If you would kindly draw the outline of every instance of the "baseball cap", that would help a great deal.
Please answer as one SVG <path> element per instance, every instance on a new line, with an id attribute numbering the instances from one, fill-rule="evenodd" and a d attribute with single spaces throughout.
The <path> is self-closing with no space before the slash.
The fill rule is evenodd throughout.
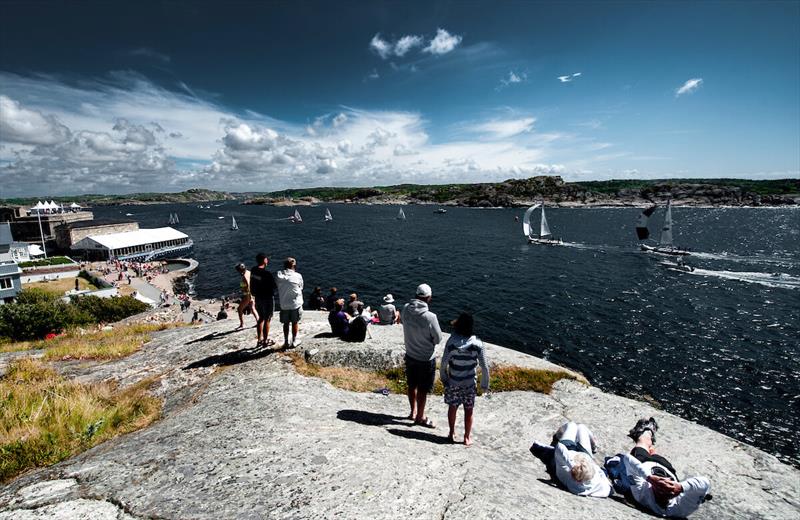
<path id="1" fill-rule="evenodd" d="M 416 294 L 417 296 L 428 297 L 432 296 L 432 291 L 431 287 L 427 284 L 422 283 L 418 286 L 416 290 Z"/>

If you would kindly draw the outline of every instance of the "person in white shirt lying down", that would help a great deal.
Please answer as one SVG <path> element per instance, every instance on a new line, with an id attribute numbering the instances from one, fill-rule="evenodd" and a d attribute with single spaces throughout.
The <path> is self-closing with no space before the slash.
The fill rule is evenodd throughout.
<path id="1" fill-rule="evenodd" d="M 655 452 L 655 439 L 658 426 L 653 417 L 646 419 L 640 419 L 628 435 L 637 443 L 630 454 L 624 455 L 625 470 L 630 484 L 630 491 L 633 498 L 637 503 L 658 515 L 663 517 L 684 518 L 695 512 L 704 501 L 711 499 L 709 480 L 705 477 L 694 477 L 679 481 L 675 470 L 668 460 Z"/>
<path id="2" fill-rule="evenodd" d="M 555 472 L 558 479 L 570 492 L 577 495 L 602 498 L 610 496 L 612 492 L 612 486 L 604 471 L 596 464 L 592 456 L 595 446 L 594 437 L 586 425 L 568 422 L 558 431 L 562 432 L 559 441 L 556 445 L 554 454 Z"/>

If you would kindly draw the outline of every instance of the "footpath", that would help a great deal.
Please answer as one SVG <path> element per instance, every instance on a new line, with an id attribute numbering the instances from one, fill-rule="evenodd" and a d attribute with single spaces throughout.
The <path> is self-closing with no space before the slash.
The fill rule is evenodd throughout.
<path id="1" fill-rule="evenodd" d="M 349 392 L 320 379 L 298 375 L 287 353 L 255 348 L 255 329 L 236 330 L 237 318 L 199 326 L 164 330 L 133 356 L 113 362 L 66 364 L 60 369 L 81 381 L 115 380 L 124 386 L 154 376 L 154 392 L 165 400 L 163 418 L 148 428 L 105 443 L 54 466 L 31 472 L 0 488 L 0 519 L 88 518 L 103 519 L 172 518 L 178 519 L 287 518 L 439 519 L 450 518 L 642 519 L 650 517 L 618 498 L 593 499 L 574 496 L 553 485 L 540 462 L 527 451 L 534 439 L 546 443 L 560 424 L 568 419 L 589 424 L 599 439 L 598 459 L 631 449 L 626 433 L 639 417 L 655 416 L 660 425 L 658 448 L 676 466 L 680 477 L 699 474 L 710 477 L 714 499 L 702 506 L 692 519 L 800 519 L 800 471 L 764 452 L 693 423 L 662 412 L 645 403 L 607 394 L 576 380 L 560 380 L 549 395 L 530 392 L 502 392 L 476 402 L 473 447 L 446 444 L 446 406 L 439 395 L 430 397 L 428 415 L 438 424 L 436 429 L 422 429 L 405 419 L 409 409 L 405 395 Z M 299 353 L 322 365 L 386 368 L 402 360 L 402 327 L 371 327 L 372 338 L 359 345 L 314 336 L 327 330 L 326 313 L 305 312 Z M 486 351 L 490 362 L 536 368 L 559 368 L 543 360 L 489 344 Z M 272 337 L 278 338 L 281 325 L 272 324 Z"/>

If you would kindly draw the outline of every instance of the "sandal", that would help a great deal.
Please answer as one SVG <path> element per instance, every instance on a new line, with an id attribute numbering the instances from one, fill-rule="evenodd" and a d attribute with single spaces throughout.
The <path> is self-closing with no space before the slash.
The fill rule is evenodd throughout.
<path id="1" fill-rule="evenodd" d="M 426 417 L 421 421 L 417 421 L 415 420 L 414 424 L 417 425 L 427 428 L 429 428 L 434 429 L 435 427 L 434 423 L 428 418 Z"/>

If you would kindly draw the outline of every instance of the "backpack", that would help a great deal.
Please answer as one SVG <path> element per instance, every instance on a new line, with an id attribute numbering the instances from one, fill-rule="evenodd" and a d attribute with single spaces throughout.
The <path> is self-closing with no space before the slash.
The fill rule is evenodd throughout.
<path id="1" fill-rule="evenodd" d="M 360 317 L 356 317 L 349 325 L 349 331 L 347 335 L 346 340 L 352 342 L 364 342 L 366 337 L 367 328 L 367 324 L 365 320 Z"/>

